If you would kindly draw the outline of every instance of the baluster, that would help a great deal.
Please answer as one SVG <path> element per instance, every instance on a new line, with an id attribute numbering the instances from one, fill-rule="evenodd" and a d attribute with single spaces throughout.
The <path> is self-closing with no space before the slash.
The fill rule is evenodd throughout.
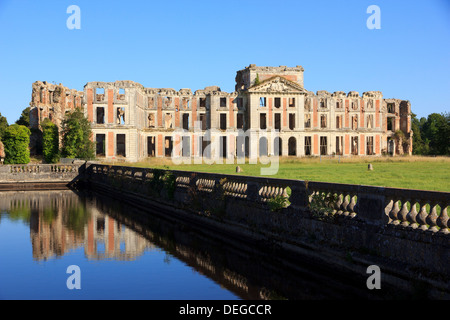
<path id="1" fill-rule="evenodd" d="M 419 225 L 419 228 L 422 230 L 427 230 L 427 223 L 426 221 L 428 214 L 426 210 L 427 203 L 423 203 L 421 206 L 421 209 L 419 213 L 416 217 L 416 219 Z M 422 201 L 424 201 L 423 199 Z"/>
<path id="2" fill-rule="evenodd" d="M 418 228 L 419 224 L 417 222 L 416 218 L 418 214 L 416 207 L 417 202 L 415 201 L 411 201 L 410 203 L 411 207 L 410 210 L 406 216 L 407 221 L 408 219 L 409 225 L 409 226 L 413 228 L 414 229 Z"/>
<path id="3" fill-rule="evenodd" d="M 408 207 L 409 200 L 405 199 L 403 199 L 402 202 L 402 207 L 400 211 L 399 211 L 397 215 L 399 219 L 402 226 L 406 227 L 410 224 L 409 223 L 407 219 L 407 215 L 409 211 L 407 205 Z"/>
<path id="4" fill-rule="evenodd" d="M 449 218 L 447 212 L 447 207 L 448 207 L 447 203 L 442 203 L 440 204 L 441 210 L 441 212 L 438 219 L 437 220 L 437 225 L 438 225 L 440 229 L 439 232 L 442 233 L 447 234 L 450 232 L 449 227 L 449 222 L 448 224 Z"/>
<path id="5" fill-rule="evenodd" d="M 354 196 L 351 196 L 351 201 L 349 205 L 349 209 L 346 215 L 350 214 L 351 216 L 355 215 L 355 211 L 356 201 L 357 203 L 356 195 L 352 195 Z"/>
<path id="6" fill-rule="evenodd" d="M 391 220 L 390 224 L 398 225 L 399 223 L 398 217 L 397 215 L 400 210 L 398 204 L 399 200 L 393 200 L 393 205 L 391 210 L 388 215 Z"/>
<path id="7" fill-rule="evenodd" d="M 426 222 L 429 226 L 428 230 L 431 231 L 436 232 L 438 231 L 437 224 L 437 217 L 438 219 L 437 212 L 437 202 L 432 203 L 434 204 L 430 204 L 430 214 L 427 216 L 426 221 Z"/>

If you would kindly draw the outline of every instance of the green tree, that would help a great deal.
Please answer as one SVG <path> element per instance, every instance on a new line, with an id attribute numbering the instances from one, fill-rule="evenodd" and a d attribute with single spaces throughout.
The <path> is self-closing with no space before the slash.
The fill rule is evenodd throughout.
<path id="1" fill-rule="evenodd" d="M 95 153 L 94 144 L 91 140 L 92 132 L 89 122 L 80 109 L 77 109 L 71 113 L 67 114 L 62 124 L 62 145 L 61 156 L 69 158 L 78 158 L 87 160 L 95 158 Z"/>
<path id="2" fill-rule="evenodd" d="M 22 125 L 13 124 L 6 129 L 3 136 L 3 141 L 6 155 L 5 160 L 5 164 L 26 164 L 30 162 L 30 155 L 29 148 L 30 136 L 31 132 L 28 128 Z"/>
<path id="3" fill-rule="evenodd" d="M 3 135 L 5 131 L 8 126 L 8 123 L 6 117 L 2 116 L 0 112 L 0 140 L 2 140 Z"/>
<path id="4" fill-rule="evenodd" d="M 448 154 L 448 135 L 446 135 L 449 125 L 445 115 L 436 113 L 431 113 L 427 118 L 426 122 L 422 126 L 422 138 L 425 138 L 425 143 L 429 143 L 429 154 L 434 155 L 443 155 Z"/>
<path id="5" fill-rule="evenodd" d="M 22 112 L 20 117 L 16 122 L 16 124 L 23 125 L 27 127 L 30 127 L 30 119 L 29 115 L 30 111 L 30 107 L 26 107 Z"/>
<path id="6" fill-rule="evenodd" d="M 56 163 L 60 160 L 59 145 L 59 134 L 58 127 L 48 119 L 45 119 L 41 124 L 42 130 L 42 134 L 43 154 L 44 158 L 47 163 Z"/>
<path id="7" fill-rule="evenodd" d="M 421 129 L 422 124 L 417 118 L 415 114 L 412 114 L 411 119 L 411 128 L 413 132 L 413 154 L 416 155 L 424 155 L 428 154 L 429 149 L 428 144 L 426 144 L 422 138 Z M 423 118 L 426 121 L 422 121 L 424 122 L 427 121 Z"/>

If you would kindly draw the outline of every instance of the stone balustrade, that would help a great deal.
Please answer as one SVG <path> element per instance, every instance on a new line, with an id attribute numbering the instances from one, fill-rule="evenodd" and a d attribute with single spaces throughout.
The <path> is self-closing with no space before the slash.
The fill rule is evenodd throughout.
<path id="1" fill-rule="evenodd" d="M 69 182 L 77 178 L 83 167 L 85 167 L 84 163 L 82 164 L 28 164 L 6 165 L 0 166 L 0 182 L 6 189 L 8 184 L 17 183 L 39 183 L 43 182 L 47 183 L 52 182 Z"/>
<path id="2" fill-rule="evenodd" d="M 151 181 L 156 173 L 160 176 L 169 173 L 174 175 L 176 192 L 189 189 L 200 194 L 211 193 L 221 186 L 225 197 L 245 200 L 260 204 L 269 203 L 272 199 L 281 198 L 286 200 L 286 209 L 305 212 L 314 210 L 316 214 L 336 215 L 352 219 L 356 218 L 371 224 L 396 226 L 404 228 L 449 234 L 449 220 L 447 212 L 450 200 L 450 193 L 367 186 L 282 179 L 278 179 L 207 173 L 165 170 L 146 168 L 138 168 L 92 164 L 89 171 L 97 180 L 107 176 L 119 176 L 140 181 Z"/>

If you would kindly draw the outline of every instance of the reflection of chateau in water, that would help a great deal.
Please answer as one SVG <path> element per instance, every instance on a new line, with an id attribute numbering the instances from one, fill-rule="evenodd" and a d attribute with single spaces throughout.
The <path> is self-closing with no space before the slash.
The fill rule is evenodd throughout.
<path id="1" fill-rule="evenodd" d="M 85 252 L 88 259 L 98 260 L 103 259 L 132 260 L 141 255 L 146 249 L 154 247 L 146 239 L 100 211 L 96 205 L 95 201 L 86 201 L 70 190 L 62 190 L 60 191 L 10 192 L 2 193 L 0 200 L 0 211 L 8 211 L 12 219 L 22 219 L 29 222 L 33 256 L 34 260 L 45 260 L 63 255 L 74 249 L 84 246 Z"/>

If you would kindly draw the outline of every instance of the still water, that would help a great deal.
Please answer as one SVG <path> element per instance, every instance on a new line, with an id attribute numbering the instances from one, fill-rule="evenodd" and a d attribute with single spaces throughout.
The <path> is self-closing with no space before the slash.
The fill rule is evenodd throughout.
<path id="1" fill-rule="evenodd" d="M 0 193 L 0 299 L 238 299 L 238 296 L 198 271 L 187 262 L 176 258 L 158 242 L 164 243 L 164 239 L 148 230 L 140 233 L 127 226 L 123 217 L 113 215 L 114 208 L 97 199 L 80 196 L 69 190 L 62 191 Z M 66 283 L 72 272 L 67 274 L 67 268 L 72 265 L 77 265 L 80 269 L 80 290 L 69 290 Z M 182 251 L 182 245 L 177 250 Z M 155 241 L 149 240 L 153 236 Z"/>
<path id="2" fill-rule="evenodd" d="M 191 226 L 121 202 L 103 195 L 69 190 L 47 191 L 0 192 L 0 299 L 125 299 L 180 300 L 288 299 L 299 300 L 322 299 L 369 299 L 374 298 L 365 285 L 365 277 L 358 278 L 353 275 L 345 279 L 338 279 L 332 269 L 289 263 L 277 257 L 277 253 L 255 248 L 237 239 L 225 239 L 207 232 L 196 226 Z M 73 265 L 78 266 L 80 289 L 69 289 L 67 283 L 73 272 L 67 269 Z"/>

